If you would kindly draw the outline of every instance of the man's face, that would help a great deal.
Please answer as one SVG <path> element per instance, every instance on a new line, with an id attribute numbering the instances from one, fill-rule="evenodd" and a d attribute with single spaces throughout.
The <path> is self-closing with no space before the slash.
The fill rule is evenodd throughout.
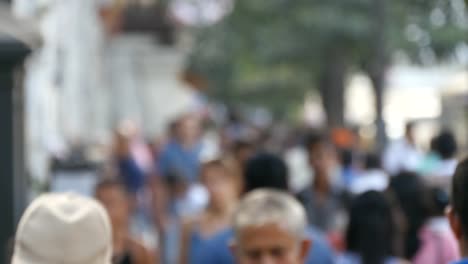
<path id="1" fill-rule="evenodd" d="M 178 125 L 176 130 L 177 136 L 183 143 L 191 144 L 195 143 L 198 139 L 200 135 L 200 123 L 198 119 L 194 117 L 188 116 L 189 117 L 185 117 L 179 121 Z"/>
<path id="2" fill-rule="evenodd" d="M 331 148 L 331 147 L 324 143 L 317 143 L 312 146 L 310 146 L 309 151 L 309 161 L 311 166 L 317 174 L 322 175 L 327 175 L 330 167 L 333 166 L 333 152 Z"/>
<path id="3" fill-rule="evenodd" d="M 224 168 L 220 166 L 207 166 L 202 172 L 202 183 L 206 188 L 212 200 L 219 203 L 224 203 L 229 201 L 233 199 L 235 191 L 234 185 L 235 184 L 230 175 L 228 175 L 229 172 Z"/>
<path id="4" fill-rule="evenodd" d="M 237 237 L 238 240 L 235 249 L 236 256 L 239 264 L 304 264 L 310 245 L 310 241 L 306 240 L 301 240 L 277 224 L 264 224 L 266 225 L 247 227 L 242 229 Z"/>

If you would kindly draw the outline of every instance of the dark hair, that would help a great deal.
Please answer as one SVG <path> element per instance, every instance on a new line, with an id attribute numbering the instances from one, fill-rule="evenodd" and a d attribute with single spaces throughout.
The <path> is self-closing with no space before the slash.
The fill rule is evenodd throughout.
<path id="1" fill-rule="evenodd" d="M 439 187 L 432 187 L 430 190 L 430 194 L 431 204 L 432 208 L 431 213 L 432 216 L 443 216 L 445 212 L 446 207 L 449 205 L 450 201 L 449 202 L 450 199 L 448 193 L 443 189 Z"/>
<path id="2" fill-rule="evenodd" d="M 452 194 L 451 201 L 454 211 L 460 220 L 464 237 L 468 238 L 468 185 L 468 159 L 465 159 L 459 163 L 456 170 L 452 180 Z"/>
<path id="3" fill-rule="evenodd" d="M 453 157 L 456 153 L 458 148 L 457 147 L 456 139 L 452 133 L 448 131 L 445 131 L 441 133 L 434 139 L 436 141 L 432 144 L 434 144 L 433 149 L 442 159 L 449 159 Z"/>
<path id="4" fill-rule="evenodd" d="M 381 167 L 381 159 L 379 155 L 375 153 L 367 153 L 365 157 L 365 164 L 364 164 L 366 169 L 380 169 Z"/>
<path id="5" fill-rule="evenodd" d="M 401 208 L 406 220 L 406 226 L 407 228 L 404 240 L 405 240 L 405 247 L 404 252 L 405 258 L 412 259 L 417 252 L 421 244 L 419 237 L 419 230 L 430 216 L 431 205 L 430 194 L 429 190 L 418 174 L 411 172 L 402 172 L 391 179 L 390 188 L 393 192 Z"/>
<path id="6" fill-rule="evenodd" d="M 383 264 L 386 258 L 395 255 L 394 245 L 396 230 L 391 205 L 383 193 L 373 191 L 369 191 L 359 196 L 352 201 L 350 212 L 350 219 L 346 234 L 346 241 L 348 250 L 361 256 L 363 264 Z"/>
<path id="7" fill-rule="evenodd" d="M 304 146 L 307 151 L 310 151 L 311 148 L 319 144 L 330 144 L 330 141 L 328 137 L 323 134 L 319 132 L 309 132 L 305 137 L 304 142 Z"/>
<path id="8" fill-rule="evenodd" d="M 348 149 L 344 149 L 340 151 L 340 156 L 341 162 L 343 167 L 349 167 L 353 165 L 354 158 L 354 154 L 352 150 Z"/>
<path id="9" fill-rule="evenodd" d="M 286 191 L 288 191 L 288 170 L 286 165 L 284 161 L 279 157 L 273 154 L 263 153 L 255 156 L 247 162 L 244 177 L 245 189 L 245 193 L 259 188 L 271 188 Z"/>
<path id="10" fill-rule="evenodd" d="M 169 188 L 173 188 L 177 186 L 177 185 L 181 185 L 188 184 L 188 180 L 187 177 L 184 177 L 183 173 L 179 172 L 181 171 L 176 169 L 171 169 L 164 175 L 164 179 L 165 185 L 166 183 Z"/>
<path id="11" fill-rule="evenodd" d="M 233 144 L 233 146 L 232 148 L 234 152 L 237 152 L 246 149 L 252 149 L 254 148 L 254 144 L 251 142 L 247 140 L 239 139 L 240 140 L 236 140 Z"/>
<path id="12" fill-rule="evenodd" d="M 413 131 L 414 127 L 415 127 L 417 122 L 415 121 L 408 121 L 405 125 L 405 133 L 409 133 Z"/>

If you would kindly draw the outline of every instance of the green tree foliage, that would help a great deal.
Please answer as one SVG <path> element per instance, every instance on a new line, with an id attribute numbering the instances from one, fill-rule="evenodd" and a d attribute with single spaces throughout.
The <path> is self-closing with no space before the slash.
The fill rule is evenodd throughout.
<path id="1" fill-rule="evenodd" d="M 391 61 L 392 54 L 396 51 L 402 51 L 412 60 L 425 63 L 434 63 L 437 58 L 448 58 L 456 45 L 468 40 L 466 13 L 466 6 L 462 0 L 333 0 L 321 1 L 299 0 L 237 0 L 233 12 L 222 22 L 207 28 L 200 29 L 197 33 L 196 43 L 188 67 L 209 79 L 211 95 L 232 103 L 257 104 L 267 106 L 279 112 L 299 106 L 306 92 L 311 89 L 318 89 L 322 96 L 330 126 L 339 126 L 343 124 L 344 99 L 343 98 L 346 78 L 352 71 L 366 71 L 371 76 L 377 95 L 381 97 L 384 81 L 385 70 Z M 381 113 L 381 98 L 376 101 L 376 107 Z"/>

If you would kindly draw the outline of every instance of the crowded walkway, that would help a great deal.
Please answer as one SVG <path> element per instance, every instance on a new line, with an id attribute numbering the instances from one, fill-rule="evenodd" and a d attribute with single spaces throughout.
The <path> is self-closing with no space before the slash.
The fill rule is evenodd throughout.
<path id="1" fill-rule="evenodd" d="M 345 146 L 324 129 L 296 128 L 277 134 L 274 123 L 264 127 L 256 126 L 244 117 L 215 122 L 208 113 L 187 112 L 171 123 L 165 136 L 153 142 L 146 141 L 138 132 L 140 128 L 125 126 L 118 128 L 106 162 L 97 166 L 97 178 L 90 194 L 102 205 L 109 217 L 109 228 L 112 232 L 112 263 L 154 263 L 173 264 L 240 263 L 319 263 L 359 264 L 396 263 L 437 264 L 450 263 L 460 258 L 461 253 L 444 212 L 450 203 L 451 183 L 457 164 L 458 147 L 453 134 L 445 130 L 434 136 L 428 151 L 424 152 L 415 144 L 413 130 L 415 123 L 408 123 L 404 138 L 389 143 L 381 153 L 370 151 L 360 144 L 359 134 L 353 132 Z M 299 239 L 301 250 L 293 254 L 285 240 L 272 234 L 281 235 L 281 230 L 251 228 L 284 225 L 291 239 Z M 292 189 L 296 171 L 308 172 L 308 180 Z M 286 153 L 300 149 L 306 164 L 295 162 Z M 16 239 L 16 249 L 30 243 L 27 233 Z M 279 262 L 260 262 L 270 258 Z M 243 244 L 232 247 L 234 241 Z M 34 232 L 27 229 L 17 232 Z"/>

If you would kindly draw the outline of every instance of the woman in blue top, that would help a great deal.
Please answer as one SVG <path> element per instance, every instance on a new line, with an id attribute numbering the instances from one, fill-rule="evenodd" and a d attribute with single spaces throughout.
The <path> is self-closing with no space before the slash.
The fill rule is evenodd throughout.
<path id="1" fill-rule="evenodd" d="M 182 230 L 180 259 L 178 264 L 189 264 L 193 262 L 200 250 L 207 241 L 215 235 L 229 227 L 232 213 L 236 204 L 237 198 L 236 182 L 234 177 L 222 160 L 213 160 L 203 164 L 201 171 L 201 182 L 205 187 L 209 195 L 209 202 L 207 207 L 202 214 L 190 219 L 184 219 Z"/>
<path id="2" fill-rule="evenodd" d="M 350 213 L 350 220 L 346 234 L 347 252 L 338 259 L 337 264 L 386 264 L 403 263 L 402 261 L 394 257 L 396 255 L 394 247 L 396 245 L 395 240 L 398 233 L 392 212 L 392 208 L 390 203 L 386 198 L 384 194 L 376 191 L 371 191 L 358 196 L 352 203 Z"/>

